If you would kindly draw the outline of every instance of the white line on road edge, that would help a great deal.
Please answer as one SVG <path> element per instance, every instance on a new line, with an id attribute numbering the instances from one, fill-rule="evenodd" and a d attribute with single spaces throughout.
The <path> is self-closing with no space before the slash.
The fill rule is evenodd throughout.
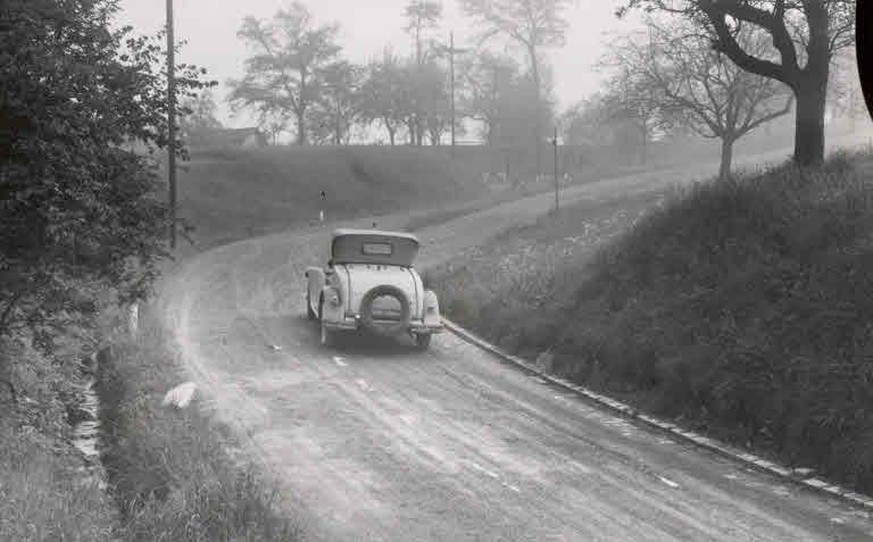
<path id="1" fill-rule="evenodd" d="M 444 327 L 467 342 L 496 356 L 555 385 L 571 391 L 603 408 L 623 415 L 648 426 L 669 434 L 674 438 L 694 445 L 743 464 L 752 469 L 763 472 L 829 497 L 835 497 L 847 503 L 869 511 L 873 509 L 873 497 L 857 493 L 848 489 L 812 477 L 815 471 L 809 470 L 808 475 L 798 475 L 803 469 L 792 470 L 756 456 L 721 443 L 709 437 L 681 429 L 674 424 L 638 412 L 629 406 L 583 387 L 545 373 L 533 364 L 503 351 L 455 323 L 443 318 Z"/>

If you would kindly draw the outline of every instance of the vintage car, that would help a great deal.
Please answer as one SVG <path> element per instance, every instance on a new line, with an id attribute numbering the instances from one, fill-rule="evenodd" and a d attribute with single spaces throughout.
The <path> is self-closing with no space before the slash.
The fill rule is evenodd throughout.
<path id="1" fill-rule="evenodd" d="M 333 232 L 330 244 L 330 256 L 326 268 L 310 267 L 306 269 L 307 288 L 306 301 L 308 318 L 320 321 L 322 344 L 329 344 L 337 332 L 343 330 L 360 330 L 387 336 L 411 335 L 419 349 L 427 349 L 432 334 L 443 330 L 437 297 L 434 292 L 426 289 L 419 274 L 412 266 L 419 249 L 418 238 L 409 233 L 374 230 L 339 229 Z"/>

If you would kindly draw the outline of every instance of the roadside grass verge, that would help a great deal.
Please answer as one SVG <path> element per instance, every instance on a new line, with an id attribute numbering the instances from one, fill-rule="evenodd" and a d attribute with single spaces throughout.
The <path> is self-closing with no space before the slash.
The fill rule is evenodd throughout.
<path id="1" fill-rule="evenodd" d="M 796 466 L 813 467 L 825 476 L 865 492 L 873 490 L 873 342 L 873 187 L 868 181 L 873 168 L 870 154 L 834 154 L 822 167 L 802 169 L 789 164 L 726 182 L 713 181 L 671 191 L 663 206 L 625 224 L 627 231 L 595 252 L 560 253 L 569 218 L 552 218 L 491 249 L 498 257 L 469 255 L 439 270 L 437 276 L 447 315 L 522 356 L 539 358 L 555 373 L 612 394 L 636 406 Z M 578 209 L 570 215 L 582 220 L 584 213 Z"/>
<path id="2" fill-rule="evenodd" d="M 185 409 L 160 406 L 165 392 L 184 381 L 184 374 L 170 346 L 171 337 L 146 314 L 137 338 L 117 341 L 99 367 L 98 388 L 103 405 L 102 419 L 107 443 L 103 458 L 112 491 L 122 515 L 124 539 L 133 541 L 298 540 L 301 532 L 292 520 L 281 515 L 279 503 L 280 494 L 254 465 L 238 459 L 232 452 L 237 449 L 228 432 L 211 418 L 198 397 Z"/>

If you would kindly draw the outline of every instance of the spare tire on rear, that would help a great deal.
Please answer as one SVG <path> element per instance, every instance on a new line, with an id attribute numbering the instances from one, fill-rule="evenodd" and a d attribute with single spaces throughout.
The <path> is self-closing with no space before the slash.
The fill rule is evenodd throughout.
<path id="1" fill-rule="evenodd" d="M 369 330 L 378 334 L 395 335 L 405 332 L 409 326 L 411 315 L 410 304 L 408 298 L 402 290 L 392 285 L 380 285 L 369 290 L 362 299 L 360 307 L 360 316 L 363 326 Z M 387 320 L 375 320 L 373 313 L 373 302 L 380 297 L 392 297 L 398 300 L 400 307 L 399 319 L 395 321 Z"/>

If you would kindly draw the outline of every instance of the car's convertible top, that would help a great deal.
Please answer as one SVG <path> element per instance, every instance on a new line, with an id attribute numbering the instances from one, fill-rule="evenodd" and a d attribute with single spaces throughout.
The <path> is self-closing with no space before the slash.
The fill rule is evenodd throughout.
<path id="1" fill-rule="evenodd" d="M 334 264 L 362 263 L 411 266 L 418 252 L 419 246 L 418 238 L 412 234 L 404 232 L 398 232 L 370 229 L 351 229 L 345 228 L 335 230 L 332 235 L 331 248 L 331 259 Z"/>

